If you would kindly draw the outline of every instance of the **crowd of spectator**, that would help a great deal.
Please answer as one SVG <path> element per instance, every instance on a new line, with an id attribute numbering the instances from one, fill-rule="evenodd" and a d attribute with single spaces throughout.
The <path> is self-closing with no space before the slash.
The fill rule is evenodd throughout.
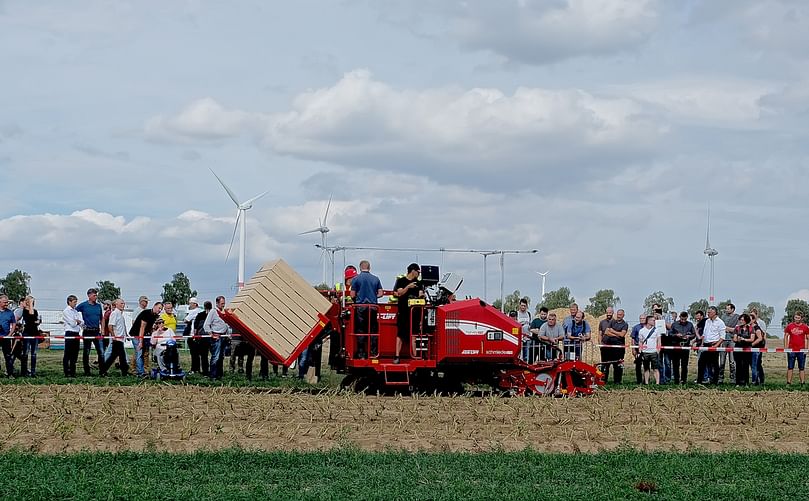
<path id="1" fill-rule="evenodd" d="M 95 370 L 99 376 L 106 376 L 114 366 L 124 377 L 131 373 L 140 378 L 147 378 L 153 370 L 165 369 L 162 356 L 171 342 L 185 342 L 190 353 L 191 365 L 188 374 L 195 374 L 215 380 L 221 380 L 224 370 L 224 358 L 230 357 L 230 371 L 244 374 L 248 380 L 252 380 L 256 348 L 231 330 L 220 316 L 225 304 L 225 296 L 218 296 L 214 302 L 204 301 L 201 307 L 197 298 L 190 298 L 187 312 L 182 320 L 178 319 L 174 304 L 168 301 L 157 301 L 151 304 L 148 297 L 141 295 L 132 313 L 132 322 L 128 323 L 124 314 L 126 306 L 125 300 L 99 301 L 97 288 L 87 290 L 87 299 L 80 304 L 76 295 L 68 295 L 60 320 L 64 327 L 64 350 L 62 360 L 62 372 L 66 378 L 77 377 L 78 358 L 81 351 L 83 375 L 91 376 Z M 45 339 L 40 330 L 42 319 L 35 307 L 35 299 L 29 295 L 15 308 L 11 308 L 7 295 L 0 295 L 0 343 L 7 377 L 37 377 L 37 348 Z M 279 375 L 279 367 L 260 355 L 260 378 L 268 379 L 270 365 L 275 375 Z M 298 362 L 298 376 L 302 378 L 307 370 L 307 360 L 304 355 Z M 287 377 L 288 368 L 282 367 L 280 377 Z M 15 361 L 20 361 L 20 372 L 15 371 Z"/>
<path id="2" fill-rule="evenodd" d="M 534 318 L 527 314 L 527 301 L 522 300 L 517 311 L 511 314 L 522 326 L 522 358 L 529 363 L 556 359 L 581 360 L 584 347 L 594 345 L 601 351 L 598 365 L 608 381 L 612 370 L 612 383 L 623 383 L 623 371 L 628 362 L 634 366 L 636 384 L 684 384 L 690 382 L 702 384 L 723 384 L 727 372 L 729 382 L 738 386 L 764 385 L 765 377 L 761 351 L 755 349 L 767 347 L 767 328 L 755 308 L 741 314 L 737 314 L 735 305 L 728 303 L 722 313 L 716 306 L 709 306 L 706 311 L 697 311 L 692 320 L 688 312 L 667 312 L 658 304 L 653 304 L 650 311 L 639 316 L 637 324 L 632 327 L 626 322 L 624 309 L 607 308 L 605 318 L 599 321 L 596 333 L 585 319 L 584 312 L 574 303 L 570 305 L 569 315 L 560 321 L 556 314 L 543 307 Z M 809 328 L 804 322 L 804 314 L 799 310 L 784 331 L 784 347 L 787 352 L 787 385 L 792 384 L 794 365 L 798 366 L 800 384 L 805 384 L 806 349 L 809 344 Z M 691 351 L 698 351 L 695 380 L 688 381 Z"/>

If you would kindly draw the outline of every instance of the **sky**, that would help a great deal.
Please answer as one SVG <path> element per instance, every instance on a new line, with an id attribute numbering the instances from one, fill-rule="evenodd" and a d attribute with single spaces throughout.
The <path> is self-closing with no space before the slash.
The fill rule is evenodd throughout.
<path id="1" fill-rule="evenodd" d="M 73 2 L 0 0 L 0 229 L 0 276 L 18 268 L 28 272 L 40 307 L 62 307 L 66 294 L 82 294 L 98 280 L 113 280 L 130 303 L 143 293 L 155 299 L 174 273 L 185 272 L 202 299 L 236 293 L 236 252 L 226 261 L 237 210 L 210 170 L 215 171 L 241 200 L 269 191 L 247 214 L 247 277 L 269 260 L 282 257 L 313 284 L 323 281 L 319 234 L 298 235 L 319 225 L 330 196 L 329 246 L 439 249 L 538 250 L 536 254 L 506 254 L 503 288 L 539 300 L 539 272 L 548 270 L 547 291 L 566 285 L 582 306 L 599 289 L 612 288 L 629 314 L 637 315 L 647 294 L 661 289 L 681 308 L 709 294 L 705 249 L 708 206 L 711 214 L 711 245 L 717 249 L 715 295 L 743 306 L 753 300 L 775 306 L 778 319 L 788 298 L 809 298 L 806 221 L 809 168 L 809 3 L 797 0 L 464 0 L 346 0 L 329 2 L 77 0 Z M 483 296 L 483 259 L 480 254 L 353 250 L 335 253 L 338 278 L 344 264 L 368 258 L 387 288 L 412 260 L 464 276 L 460 295 Z M 487 300 L 500 297 L 499 256 L 488 258 Z"/>

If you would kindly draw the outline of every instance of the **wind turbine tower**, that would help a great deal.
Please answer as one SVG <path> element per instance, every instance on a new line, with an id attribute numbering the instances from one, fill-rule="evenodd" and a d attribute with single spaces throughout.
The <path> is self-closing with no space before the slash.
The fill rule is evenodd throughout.
<path id="1" fill-rule="evenodd" d="M 330 195 L 325 211 L 324 215 L 322 220 L 318 219 L 319 227 L 301 233 L 298 235 L 304 235 L 319 232 L 321 235 L 321 258 L 323 262 L 323 270 L 322 283 L 327 284 L 328 259 L 326 255 L 327 249 L 327 234 L 330 230 L 327 226 L 327 219 L 332 198 L 332 195 Z M 332 267 L 335 265 L 332 261 Z"/>
<path id="2" fill-rule="evenodd" d="M 713 304 L 715 300 L 715 290 L 714 288 L 715 284 L 714 280 L 715 276 L 714 269 L 714 259 L 719 253 L 715 248 L 711 247 L 710 242 L 710 206 L 708 210 L 707 228 L 706 235 L 706 246 L 704 252 L 710 262 L 710 274 L 709 297 L 709 303 Z"/>
<path id="3" fill-rule="evenodd" d="M 243 202 L 239 202 L 232 190 L 226 185 L 212 169 L 209 169 L 219 182 L 237 207 L 237 214 L 235 222 L 234 230 L 228 251 L 226 257 L 226 261 L 228 260 L 231 252 L 237 231 L 240 235 L 238 265 L 237 282 L 238 289 L 241 290 L 244 286 L 245 249 L 246 241 L 246 211 L 252 208 L 254 202 L 266 195 L 269 191 L 264 192 Z"/>
<path id="4" fill-rule="evenodd" d="M 535 272 L 541 277 L 541 296 L 540 301 L 544 301 L 545 295 L 546 276 L 549 274 L 549 270 L 543 273 L 539 272 Z"/>

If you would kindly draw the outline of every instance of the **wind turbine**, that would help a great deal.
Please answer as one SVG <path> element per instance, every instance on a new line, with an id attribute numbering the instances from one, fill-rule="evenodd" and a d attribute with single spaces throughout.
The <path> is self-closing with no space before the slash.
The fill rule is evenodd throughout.
<path id="1" fill-rule="evenodd" d="M 252 208 L 254 202 L 266 195 L 269 191 L 264 192 L 243 202 L 239 202 L 236 196 L 232 191 L 212 169 L 209 169 L 219 182 L 237 207 L 237 214 L 235 222 L 234 230 L 226 258 L 228 260 L 231 252 L 237 231 L 240 235 L 237 282 L 239 291 L 244 287 L 245 246 L 246 242 L 246 211 Z"/>
<path id="2" fill-rule="evenodd" d="M 330 230 L 326 225 L 331 201 L 332 199 L 332 195 L 330 195 L 324 215 L 322 220 L 318 219 L 319 226 L 317 228 L 300 233 L 299 235 L 304 235 L 319 232 L 321 235 L 321 258 L 323 261 L 323 276 L 322 283 L 327 284 L 327 270 L 328 264 L 325 255 L 327 251 L 327 234 Z"/>
<path id="3" fill-rule="evenodd" d="M 535 272 L 541 277 L 542 282 L 541 287 L 541 296 L 540 301 L 543 301 L 545 297 L 545 291 L 546 277 L 549 273 L 549 270 L 543 273 L 539 272 Z"/>
<path id="4" fill-rule="evenodd" d="M 706 235 L 706 246 L 703 252 L 706 255 L 710 262 L 710 275 L 709 298 L 709 303 L 713 303 L 715 301 L 714 288 L 714 257 L 720 253 L 716 249 L 711 247 L 710 242 L 710 205 L 708 208 L 707 228 Z"/>

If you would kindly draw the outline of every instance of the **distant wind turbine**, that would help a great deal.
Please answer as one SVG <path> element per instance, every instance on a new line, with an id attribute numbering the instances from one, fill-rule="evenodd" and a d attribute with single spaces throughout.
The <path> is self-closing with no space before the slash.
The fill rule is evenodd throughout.
<path id="1" fill-rule="evenodd" d="M 239 291 L 244 287 L 245 246 L 246 244 L 246 211 L 252 208 L 254 202 L 266 195 L 269 191 L 264 192 L 243 202 L 239 202 L 237 198 L 233 192 L 212 169 L 209 169 L 219 182 L 237 207 L 237 212 L 233 234 L 226 257 L 226 263 L 229 258 L 233 245 L 237 230 L 240 235 L 239 252 L 237 282 Z"/>
<path id="2" fill-rule="evenodd" d="M 710 262 L 710 275 L 709 298 L 709 303 L 712 304 L 715 300 L 715 292 L 714 288 L 715 284 L 714 279 L 715 276 L 714 271 L 714 259 L 719 253 L 715 248 L 711 247 L 710 242 L 710 205 L 708 208 L 707 224 L 706 239 L 706 246 L 703 252 L 706 255 Z"/>
<path id="3" fill-rule="evenodd" d="M 549 274 L 549 270 L 543 273 L 539 272 L 535 272 L 541 277 L 542 282 L 541 287 L 541 297 L 540 301 L 544 301 L 545 295 L 546 276 Z"/>
<path id="4" fill-rule="evenodd" d="M 327 226 L 327 219 L 332 199 L 332 195 L 330 195 L 324 214 L 323 219 L 318 219 L 319 227 L 301 233 L 298 235 L 305 235 L 319 232 L 321 235 L 321 259 L 323 262 L 323 272 L 322 283 L 327 284 L 328 258 L 326 257 L 327 247 L 327 234 L 330 230 Z M 335 266 L 332 261 L 332 266 Z"/>

